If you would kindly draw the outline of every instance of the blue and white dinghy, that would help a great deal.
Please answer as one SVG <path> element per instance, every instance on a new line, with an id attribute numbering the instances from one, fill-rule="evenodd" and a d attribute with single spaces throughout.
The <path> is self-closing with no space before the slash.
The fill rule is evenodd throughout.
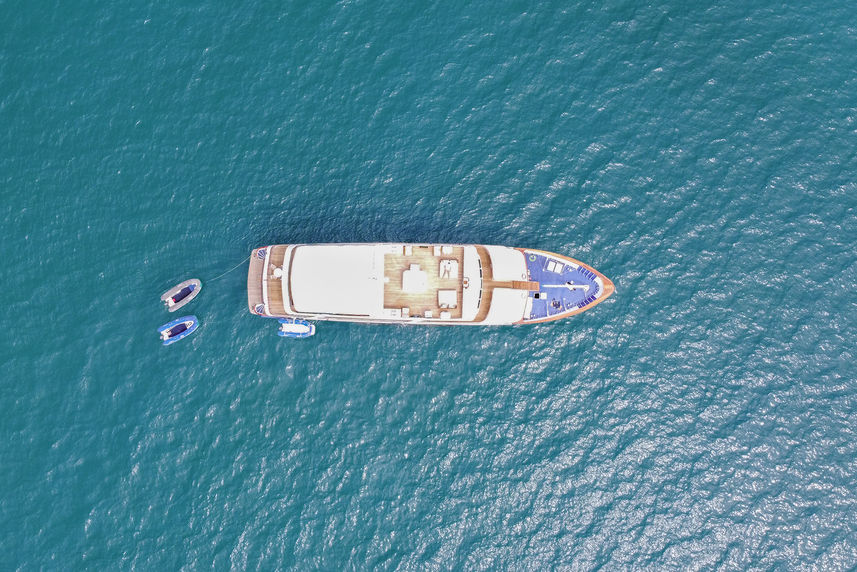
<path id="1" fill-rule="evenodd" d="M 199 322 L 196 316 L 191 316 L 182 317 L 172 321 L 158 328 L 158 333 L 160 334 L 163 345 L 169 345 L 190 335 L 198 328 Z"/>
<path id="2" fill-rule="evenodd" d="M 306 338 L 314 335 L 316 331 L 315 325 L 305 320 L 294 318 L 280 318 L 278 321 L 280 325 L 278 331 L 278 335 L 282 337 L 299 338 Z"/>

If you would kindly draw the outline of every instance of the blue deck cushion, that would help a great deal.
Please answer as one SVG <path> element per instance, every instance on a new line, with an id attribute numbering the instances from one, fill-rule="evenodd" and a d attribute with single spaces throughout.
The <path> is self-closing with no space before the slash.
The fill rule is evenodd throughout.
<path id="1" fill-rule="evenodd" d="M 169 333 L 169 337 L 173 337 L 187 330 L 187 326 L 183 323 L 182 323 L 170 329 Z"/>

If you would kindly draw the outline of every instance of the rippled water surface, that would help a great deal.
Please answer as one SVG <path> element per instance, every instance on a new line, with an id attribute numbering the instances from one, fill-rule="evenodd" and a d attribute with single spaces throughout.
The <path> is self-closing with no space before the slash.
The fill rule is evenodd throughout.
<path id="1" fill-rule="evenodd" d="M 857 376 L 855 370 L 857 245 L 857 4 L 839 1 L 790 6 L 768 1 L 699 6 L 675 0 L 648 6 L 637 2 L 575 3 L 246 2 L 141 3 L 118 0 L 43 5 L 14 1 L 0 4 L 0 212 L 3 218 L 3 342 L 0 346 L 0 539 L 3 567 L 29 569 L 514 569 L 843 569 L 857 566 Z M 343 241 L 426 241 L 514 245 L 564 253 L 592 264 L 617 284 L 612 299 L 573 319 L 528 327 L 431 328 L 322 323 L 310 340 L 288 341 L 246 310 L 245 265 L 215 280 L 263 243 Z M 205 286 L 189 309 L 203 321 L 199 332 L 176 345 L 161 348 L 154 330 L 168 319 L 157 298 L 168 286 L 195 275 Z"/>

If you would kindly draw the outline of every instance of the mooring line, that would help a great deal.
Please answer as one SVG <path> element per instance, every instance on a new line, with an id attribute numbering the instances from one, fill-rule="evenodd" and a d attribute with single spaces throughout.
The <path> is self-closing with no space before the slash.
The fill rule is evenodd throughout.
<path id="1" fill-rule="evenodd" d="M 233 271 L 239 267 L 245 262 L 249 260 L 250 256 L 247 257 L 237 264 L 237 265 L 216 277 L 212 279 L 208 280 L 208 282 L 211 282 L 216 280 L 220 278 Z"/>

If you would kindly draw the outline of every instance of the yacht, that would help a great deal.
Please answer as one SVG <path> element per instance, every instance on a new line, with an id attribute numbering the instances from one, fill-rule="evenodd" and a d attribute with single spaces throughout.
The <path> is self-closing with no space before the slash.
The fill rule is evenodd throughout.
<path id="1" fill-rule="evenodd" d="M 378 243 L 268 245 L 252 250 L 248 275 L 248 303 L 250 312 L 263 317 L 372 323 L 450 325 L 508 325 L 541 323 L 571 316 L 590 309 L 607 299 L 614 291 L 614 284 L 597 270 L 573 258 L 541 250 L 485 245 Z"/>

